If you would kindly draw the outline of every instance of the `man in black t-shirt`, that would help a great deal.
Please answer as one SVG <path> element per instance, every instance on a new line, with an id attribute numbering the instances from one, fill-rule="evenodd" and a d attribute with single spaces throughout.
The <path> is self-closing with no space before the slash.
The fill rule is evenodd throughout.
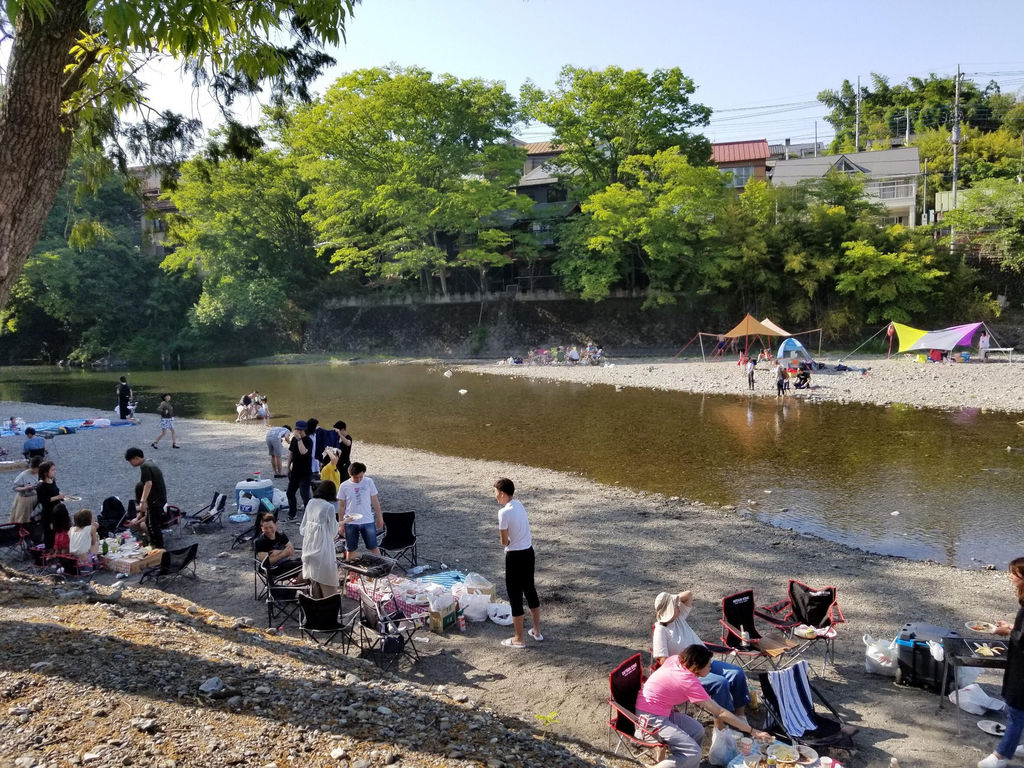
<path id="1" fill-rule="evenodd" d="M 286 534 L 278 531 L 274 514 L 269 512 L 263 514 L 261 518 L 261 535 L 254 541 L 255 558 L 264 562 L 276 579 L 301 568 L 301 560 L 295 557 L 296 553 Z"/>
<path id="2" fill-rule="evenodd" d="M 294 520 L 297 516 L 297 510 L 296 491 L 302 496 L 304 505 L 309 503 L 311 494 L 310 483 L 312 471 L 313 449 L 313 440 L 306 434 L 307 425 L 306 421 L 300 420 L 295 423 L 289 448 L 289 480 L 286 492 L 289 507 L 288 520 Z"/>
<path id="3" fill-rule="evenodd" d="M 126 451 L 125 458 L 132 466 L 140 468 L 140 477 L 141 493 L 138 502 L 139 512 L 145 514 L 146 528 L 152 547 L 163 549 L 162 527 L 164 520 L 164 509 L 167 503 L 167 492 L 162 472 L 152 460 L 146 460 L 141 449 L 134 447 Z"/>

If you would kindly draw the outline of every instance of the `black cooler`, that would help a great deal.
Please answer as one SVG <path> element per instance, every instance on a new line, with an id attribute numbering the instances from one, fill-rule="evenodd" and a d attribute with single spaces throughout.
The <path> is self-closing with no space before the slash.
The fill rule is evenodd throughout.
<path id="1" fill-rule="evenodd" d="M 944 637 L 961 637 L 955 630 L 917 622 L 908 622 L 901 630 L 896 641 L 898 654 L 897 684 L 924 688 L 939 693 L 943 672 L 943 662 L 935 660 L 928 644 L 930 640 L 941 643 Z M 947 668 L 945 684 L 941 693 L 948 693 L 954 689 L 953 678 L 953 668 L 950 664 Z"/>

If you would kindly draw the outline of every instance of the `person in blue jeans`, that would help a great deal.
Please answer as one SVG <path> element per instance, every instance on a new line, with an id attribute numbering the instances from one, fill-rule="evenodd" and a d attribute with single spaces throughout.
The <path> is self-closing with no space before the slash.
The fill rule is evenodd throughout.
<path id="1" fill-rule="evenodd" d="M 354 560 L 357 556 L 356 552 L 361 537 L 366 548 L 374 555 L 380 554 L 377 542 L 377 531 L 383 527 L 383 518 L 377 490 L 373 479 L 365 475 L 366 467 L 362 462 L 353 462 L 349 467 L 349 479 L 342 483 L 337 494 L 339 506 L 339 520 L 344 527 L 346 546 L 346 560 Z"/>
<path id="2" fill-rule="evenodd" d="M 690 645 L 704 645 L 686 621 L 693 604 L 692 592 L 687 590 L 677 594 L 661 592 L 655 600 L 656 621 L 652 634 L 652 653 L 655 667 L 660 666 L 668 657 L 677 655 Z M 747 681 L 744 671 L 738 666 L 714 659 L 711 664 L 709 673 L 700 679 L 700 683 L 718 705 L 745 720 L 745 713 L 750 697 Z"/>
<path id="3" fill-rule="evenodd" d="M 1001 694 L 1005 702 L 1006 729 L 994 752 L 977 763 L 978 768 L 1005 768 L 1017 750 L 1024 727 L 1024 640 L 1021 635 L 1024 630 L 1024 557 L 1018 557 L 1009 563 L 1009 577 L 1015 589 L 1020 606 L 1013 624 L 1003 621 L 997 622 L 995 633 L 1009 638 L 1007 653 L 1007 665 L 1005 669 Z"/>

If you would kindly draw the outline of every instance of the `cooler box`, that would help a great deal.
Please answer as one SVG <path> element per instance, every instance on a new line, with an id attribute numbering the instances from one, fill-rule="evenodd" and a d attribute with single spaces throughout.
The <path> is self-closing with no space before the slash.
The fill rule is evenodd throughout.
<path id="1" fill-rule="evenodd" d="M 249 479 L 236 484 L 236 505 L 240 513 L 255 515 L 259 513 L 262 499 L 267 499 L 272 505 L 274 488 L 272 479 L 259 480 Z"/>
<path id="2" fill-rule="evenodd" d="M 944 637 L 960 637 L 955 630 L 917 622 L 908 622 L 901 630 L 896 641 L 898 666 L 896 682 L 903 685 L 925 688 L 937 692 L 943 687 L 942 694 L 953 691 L 953 665 L 948 665 L 945 684 L 942 685 L 943 662 L 934 660 L 928 642 L 933 641 L 941 643 Z"/>

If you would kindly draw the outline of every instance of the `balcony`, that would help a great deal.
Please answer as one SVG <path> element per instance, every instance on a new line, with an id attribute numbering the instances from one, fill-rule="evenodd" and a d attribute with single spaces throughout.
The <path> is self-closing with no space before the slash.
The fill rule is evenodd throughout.
<path id="1" fill-rule="evenodd" d="M 916 184 L 912 183 L 891 181 L 893 182 L 876 182 L 865 184 L 865 193 L 869 196 L 882 201 L 910 200 L 915 198 Z"/>

